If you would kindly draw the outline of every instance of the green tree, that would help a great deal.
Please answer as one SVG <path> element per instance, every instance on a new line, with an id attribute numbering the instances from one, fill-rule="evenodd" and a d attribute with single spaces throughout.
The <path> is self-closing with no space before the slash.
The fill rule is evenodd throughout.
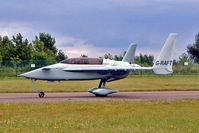
<path id="1" fill-rule="evenodd" d="M 137 64 L 141 64 L 143 66 L 152 66 L 153 65 L 154 57 L 153 55 L 149 55 L 145 54 L 144 55 L 140 53 L 140 55 L 135 57 L 135 63 Z"/>
<path id="2" fill-rule="evenodd" d="M 110 53 L 107 54 L 105 54 L 104 57 L 106 59 L 111 59 L 112 61 L 113 57 Z"/>
<path id="3" fill-rule="evenodd" d="M 32 58 L 33 62 L 36 66 L 37 67 L 41 67 L 42 66 L 47 65 L 48 56 L 44 51 L 44 46 L 43 42 L 38 41 L 34 41 L 33 44 Z"/>
<path id="4" fill-rule="evenodd" d="M 191 60 L 190 60 L 188 55 L 186 53 L 182 53 L 184 54 L 181 54 L 177 63 L 181 64 L 179 65 L 184 65 L 185 62 L 189 62 L 187 63 L 191 64 Z"/>
<path id="5" fill-rule="evenodd" d="M 55 46 L 55 41 L 56 43 L 55 38 L 53 38 L 50 34 L 46 33 L 40 33 L 38 34 L 40 35 L 35 37 L 35 41 L 38 41 L 43 42 L 44 46 L 44 51 L 49 55 L 54 54 L 54 56 L 56 56 L 57 50 L 57 48 Z"/>
<path id="6" fill-rule="evenodd" d="M 147 55 L 145 54 L 144 56 L 146 64 L 150 66 L 152 66 L 153 65 L 154 57 L 153 55 Z"/>
<path id="7" fill-rule="evenodd" d="M 15 48 L 15 56 L 13 57 L 17 57 L 21 60 L 31 60 L 32 45 L 29 43 L 27 39 L 23 40 L 23 36 L 19 33 L 15 36 L 14 35 L 12 40 L 14 44 Z"/>
<path id="8" fill-rule="evenodd" d="M 14 45 L 10 39 L 9 40 L 8 36 L 5 36 L 1 37 L 0 35 L 0 53 L 2 62 L 5 64 L 6 61 L 10 61 L 12 57 L 13 58 L 15 55 L 15 49 Z"/>
<path id="9" fill-rule="evenodd" d="M 60 49 L 56 57 L 56 61 L 59 62 L 63 60 L 69 58 L 64 54 L 65 53 L 61 50 Z"/>
<path id="10" fill-rule="evenodd" d="M 35 44 L 36 46 L 33 47 L 39 47 L 37 46 L 39 44 L 40 49 L 36 48 L 34 54 L 34 59 L 37 60 L 40 58 L 40 60 L 42 60 L 45 62 L 42 64 L 51 64 L 56 62 L 57 52 L 57 48 L 55 46 L 55 38 L 54 38 L 49 34 L 45 33 L 41 33 L 37 36 L 36 36 L 34 41 L 33 42 L 34 46 Z M 42 47 L 42 51 L 41 49 Z"/>
<path id="11" fill-rule="evenodd" d="M 114 55 L 114 60 L 118 61 L 122 61 L 123 57 L 121 54 L 119 55 Z"/>
<path id="12" fill-rule="evenodd" d="M 195 63 L 199 63 L 199 33 L 197 33 L 197 35 L 195 37 L 195 43 L 194 41 L 193 45 L 188 45 L 187 47 L 187 51 L 190 57 Z"/>

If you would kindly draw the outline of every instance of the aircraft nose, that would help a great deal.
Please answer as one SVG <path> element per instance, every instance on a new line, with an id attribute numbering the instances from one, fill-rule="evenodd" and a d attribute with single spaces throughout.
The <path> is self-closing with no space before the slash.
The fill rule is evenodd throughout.
<path id="1" fill-rule="evenodd" d="M 34 70 L 24 73 L 21 74 L 17 76 L 21 77 L 30 78 L 32 79 L 36 78 L 38 73 L 37 74 L 38 70 Z"/>
<path id="2" fill-rule="evenodd" d="M 23 74 L 18 75 L 18 77 L 27 77 L 27 73 L 23 73 Z"/>
<path id="3" fill-rule="evenodd" d="M 34 75 L 31 74 L 34 72 L 31 71 L 29 72 L 28 72 L 18 75 L 20 77 L 30 78 Z"/>

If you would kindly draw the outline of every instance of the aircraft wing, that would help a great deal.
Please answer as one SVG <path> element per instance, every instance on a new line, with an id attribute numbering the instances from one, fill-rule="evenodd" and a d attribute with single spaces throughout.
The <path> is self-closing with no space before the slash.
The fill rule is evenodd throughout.
<path id="1" fill-rule="evenodd" d="M 152 70 L 152 67 L 136 67 L 120 66 L 100 66 L 94 67 L 96 66 L 93 66 L 89 67 L 69 67 L 64 69 L 64 71 L 73 72 L 94 72 L 109 71 L 125 71 L 140 70 Z"/>

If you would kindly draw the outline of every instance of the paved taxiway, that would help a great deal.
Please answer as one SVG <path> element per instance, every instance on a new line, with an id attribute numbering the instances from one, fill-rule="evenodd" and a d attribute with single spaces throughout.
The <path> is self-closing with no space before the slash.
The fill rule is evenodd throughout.
<path id="1" fill-rule="evenodd" d="M 167 100 L 180 99 L 190 99 L 194 98 L 195 99 L 199 99 L 199 91 L 152 91 L 148 92 L 121 92 L 114 94 L 110 95 L 107 97 L 95 97 L 94 95 L 87 92 L 83 92 L 63 93 L 46 93 L 45 97 L 43 98 L 39 98 L 36 93 L 1 93 L 0 96 L 0 102 L 47 102 L 70 101 L 78 101 L 97 100 L 105 100 L 116 99 L 135 100 L 148 100 L 146 99 L 152 100 L 163 99 Z"/>

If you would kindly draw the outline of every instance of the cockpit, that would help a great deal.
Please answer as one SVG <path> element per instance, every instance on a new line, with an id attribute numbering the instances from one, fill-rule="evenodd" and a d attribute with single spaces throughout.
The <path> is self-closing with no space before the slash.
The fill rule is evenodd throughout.
<path id="1" fill-rule="evenodd" d="M 60 63 L 69 64 L 90 64 L 93 65 L 91 64 L 96 65 L 103 64 L 103 59 L 101 58 L 91 58 L 83 57 L 81 58 L 72 58 L 61 61 Z"/>

